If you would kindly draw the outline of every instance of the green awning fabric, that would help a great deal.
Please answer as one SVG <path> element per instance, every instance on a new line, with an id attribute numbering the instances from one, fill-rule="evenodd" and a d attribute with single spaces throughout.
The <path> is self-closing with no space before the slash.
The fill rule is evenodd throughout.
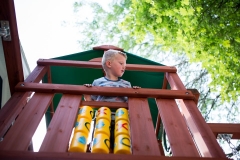
<path id="1" fill-rule="evenodd" d="M 81 68 L 75 67 L 53 66 L 51 66 L 51 75 L 53 84 L 70 84 L 75 85 L 92 84 L 93 80 L 103 76 L 103 72 L 102 69 Z M 139 86 L 143 88 L 150 88 L 161 89 L 162 87 L 164 77 L 164 73 L 156 72 L 131 71 L 126 71 L 122 78 L 130 82 L 131 82 L 132 86 Z M 53 58 L 53 59 L 64 60 L 71 60 L 88 61 L 94 58 L 102 57 L 104 52 L 100 50 L 91 50 L 82 52 L 65 56 Z M 136 64 L 155 65 L 164 66 L 164 65 L 157 63 L 130 53 L 124 52 L 128 55 L 127 64 Z M 153 121 L 155 127 L 157 116 L 158 110 L 154 98 L 149 98 L 148 100 Z M 62 94 L 56 94 L 53 100 L 54 107 L 55 111 Z M 50 119 L 50 110 L 48 110 L 46 114 L 46 122 L 48 126 Z M 43 83 L 47 83 L 46 76 L 43 80 Z"/>

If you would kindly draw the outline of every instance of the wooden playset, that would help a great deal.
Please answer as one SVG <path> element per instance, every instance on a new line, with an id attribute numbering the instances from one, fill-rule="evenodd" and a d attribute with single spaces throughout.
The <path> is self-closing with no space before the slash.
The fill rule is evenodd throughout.
<path id="1" fill-rule="evenodd" d="M 20 68 L 21 64 L 21 60 L 18 50 L 19 41 L 13 37 L 13 42 L 3 42 L 12 96 L 0 111 L 0 159 L 31 159 L 68 160 L 77 159 L 100 160 L 111 159 L 116 160 L 120 159 L 135 160 L 196 160 L 205 159 L 214 160 L 227 159 L 222 149 L 216 140 L 216 136 L 221 133 L 232 134 L 232 139 L 240 139 L 240 124 L 207 124 L 197 108 L 199 93 L 195 90 L 187 90 L 178 76 L 176 67 L 167 66 L 132 64 L 127 64 L 126 70 L 152 72 L 160 72 L 164 73 L 162 89 L 142 88 L 137 90 L 130 88 L 116 88 L 94 87 L 88 88 L 82 85 L 62 84 L 52 84 L 51 66 L 62 66 L 84 68 L 92 68 L 101 69 L 100 57 L 89 61 L 80 61 L 45 59 L 39 59 L 36 67 L 24 82 Z M 129 114 L 131 145 L 131 154 L 119 154 L 109 153 L 109 154 L 69 152 L 69 141 L 80 106 L 91 106 L 97 109 L 103 106 L 113 109 L 124 108 L 128 110 Z M 48 126 L 46 135 L 41 145 L 39 152 L 33 152 L 31 148 L 32 138 L 41 120 L 49 107 L 52 115 L 51 121 Z M 87 101 L 81 100 L 84 94 L 92 95 L 121 96 L 129 96 L 128 103 L 112 102 L 99 102 Z M 171 157 L 166 156 L 163 150 L 161 139 L 156 138 L 158 136 L 161 123 L 166 132 L 172 153 Z M 154 98 L 158 109 L 157 114 L 157 121 L 154 129 L 153 122 L 147 98 Z M 3 5 L 8 13 L 6 16 L 13 25 L 15 20 L 15 14 L 12 1 L 4 1 Z M 54 95 L 61 93 L 62 95 L 55 111 L 52 103 Z M 101 46 L 93 49 L 107 50 L 111 48 L 116 49 L 120 49 L 112 46 Z M 39 83 L 45 77 L 48 83 Z M 13 28 L 12 34 L 17 35 Z M 11 63 L 16 65 L 11 67 Z"/>

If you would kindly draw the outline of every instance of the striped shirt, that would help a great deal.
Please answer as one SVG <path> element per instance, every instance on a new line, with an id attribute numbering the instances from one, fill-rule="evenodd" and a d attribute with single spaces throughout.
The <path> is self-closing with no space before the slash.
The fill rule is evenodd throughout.
<path id="1" fill-rule="evenodd" d="M 131 86 L 130 82 L 126 81 L 122 79 L 119 79 L 115 81 L 107 79 L 106 77 L 103 77 L 99 78 L 93 81 L 92 86 L 110 87 L 114 87 L 127 88 L 131 88 Z M 91 95 L 92 100 L 96 101 L 100 101 L 117 102 L 127 102 L 128 100 L 128 98 L 126 97 L 118 97 L 120 96 L 114 97 L 107 96 L 95 95 Z"/>

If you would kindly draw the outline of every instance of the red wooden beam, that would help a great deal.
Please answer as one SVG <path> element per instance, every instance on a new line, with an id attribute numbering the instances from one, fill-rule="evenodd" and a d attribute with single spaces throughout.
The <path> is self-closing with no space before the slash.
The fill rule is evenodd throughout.
<path id="1" fill-rule="evenodd" d="M 194 101 L 197 106 L 198 103 L 198 99 L 199 101 L 200 94 L 197 89 L 188 89 L 186 90 L 191 91 L 195 98 Z"/>
<path id="2" fill-rule="evenodd" d="M 132 151 L 134 155 L 150 155 L 161 156 L 160 152 L 157 139 L 155 133 L 154 134 L 154 129 L 150 112 L 147 99 L 141 98 L 129 98 L 128 102 L 129 108 L 129 114 L 131 135 Z"/>
<path id="3" fill-rule="evenodd" d="M 80 160 L 126 160 L 229 160 L 226 158 L 213 158 L 193 157 L 170 157 L 160 156 L 140 155 L 134 155 L 114 154 L 102 154 L 82 153 L 71 153 L 65 152 L 67 153 L 59 152 L 32 152 L 26 152 L 7 151 L 1 152 L 0 150 L 0 156 L 2 159 L 27 160 L 37 160 L 35 159 L 42 160 L 71 160 L 75 159 Z"/>
<path id="4" fill-rule="evenodd" d="M 186 124 L 184 119 L 180 112 L 176 103 L 175 100 L 167 99 L 156 99 L 157 104 L 158 108 L 164 127 L 166 131 L 167 135 L 173 155 L 174 156 L 195 157 L 200 157 L 200 156 L 192 138 L 189 132 Z"/>
<path id="5" fill-rule="evenodd" d="M 22 110 L 25 105 L 26 105 L 28 98 L 31 94 L 31 92 L 25 92 L 27 93 L 21 92 L 15 92 L 12 96 L 0 111 L 0 137 L 4 137 L 3 136 L 11 125 L 12 125 L 12 123 L 16 118 Z M 47 71 L 46 66 L 37 66 L 31 73 L 25 81 L 26 82 L 39 82 L 45 74 Z"/>
<path id="6" fill-rule="evenodd" d="M 23 110 L 14 123 L 14 124 L 8 132 L 1 143 L 0 144 L 0 150 L 11 150 L 22 151 L 27 150 L 28 147 L 31 141 L 33 135 L 49 105 L 53 97 L 53 94 L 37 93 L 34 94 L 34 95 L 26 105 Z"/>
<path id="7" fill-rule="evenodd" d="M 123 49 L 112 45 L 103 45 L 99 46 L 93 47 L 93 50 L 104 50 L 105 51 L 111 49 L 122 51 L 123 51 Z"/>
<path id="8" fill-rule="evenodd" d="M 11 41 L 2 41 L 7 71 L 11 95 L 15 92 L 14 88 L 18 82 L 22 82 L 24 80 L 23 71 L 22 65 L 20 48 L 20 44 L 17 27 L 15 11 L 14 4 L 14 0 L 1 0 L 0 3 L 0 20 L 4 20 L 9 21 L 10 30 L 11 34 Z"/>
<path id="9" fill-rule="evenodd" d="M 56 111 L 49 125 L 47 132 L 40 149 L 39 152 L 66 152 L 68 148 L 70 137 L 72 132 L 80 104 L 82 96 L 80 95 L 70 95 L 64 94 L 61 99 L 59 103 Z"/>
<path id="10" fill-rule="evenodd" d="M 204 119 L 198 109 L 194 101 L 192 100 L 179 100 L 179 104 L 182 110 L 182 112 L 185 118 L 189 128 L 197 145 L 200 152 L 203 157 L 225 157 L 225 155 L 222 149 L 219 145 L 215 138 L 213 133 L 210 128 L 206 123 Z M 170 85 L 172 89 L 186 90 L 182 82 L 176 73 L 167 73 L 166 76 Z"/>
<path id="11" fill-rule="evenodd" d="M 174 98 L 183 99 L 194 99 L 194 97 L 191 92 L 185 91 L 170 90 L 152 89 L 143 88 L 139 89 L 128 88 L 108 87 L 87 87 L 79 85 L 73 85 L 55 84 L 35 83 L 19 83 L 16 87 L 17 92 L 18 91 L 25 91 L 23 92 L 30 91 L 48 93 L 57 93 L 78 94 L 97 95 L 114 96 L 118 96 L 139 97 L 144 98 L 148 97 L 159 98 L 176 99 Z"/>
<path id="12" fill-rule="evenodd" d="M 38 65 L 43 65 L 56 66 L 70 66 L 75 67 L 92 68 L 97 68 L 102 69 L 102 64 L 99 62 L 81 61 L 57 60 L 43 59 L 39 59 L 37 62 Z M 174 67 L 169 66 L 165 66 L 147 65 L 129 64 L 126 65 L 126 70 L 144 71 L 155 72 L 174 72 L 174 73 L 178 70 Z"/>
<path id="13" fill-rule="evenodd" d="M 227 123 L 208 123 L 209 126 L 214 134 L 215 135 L 217 136 L 217 134 L 233 134 L 232 137 L 232 139 L 240 139 L 240 124 L 238 123 L 239 124 Z"/>

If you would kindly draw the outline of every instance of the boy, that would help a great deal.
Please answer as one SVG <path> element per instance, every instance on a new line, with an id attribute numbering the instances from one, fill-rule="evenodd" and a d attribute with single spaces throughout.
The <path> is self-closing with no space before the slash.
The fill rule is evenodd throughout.
<path id="1" fill-rule="evenodd" d="M 116 87 L 131 88 L 131 86 L 130 82 L 124 80 L 119 78 L 120 76 L 121 78 L 124 73 L 126 66 L 127 55 L 125 53 L 115 50 L 110 49 L 104 53 L 102 60 L 102 65 L 105 72 L 105 77 L 102 77 L 97 79 L 93 81 L 92 85 L 90 84 L 85 84 L 86 87 L 96 86 L 109 87 Z M 99 101 L 118 102 L 127 102 L 128 98 L 126 97 L 111 97 L 98 95 L 94 95 L 88 96 L 90 95 L 85 95 L 85 100 L 89 101 L 93 100 L 94 101 Z M 137 86 L 133 86 L 134 89 L 139 88 L 141 88 Z"/>

